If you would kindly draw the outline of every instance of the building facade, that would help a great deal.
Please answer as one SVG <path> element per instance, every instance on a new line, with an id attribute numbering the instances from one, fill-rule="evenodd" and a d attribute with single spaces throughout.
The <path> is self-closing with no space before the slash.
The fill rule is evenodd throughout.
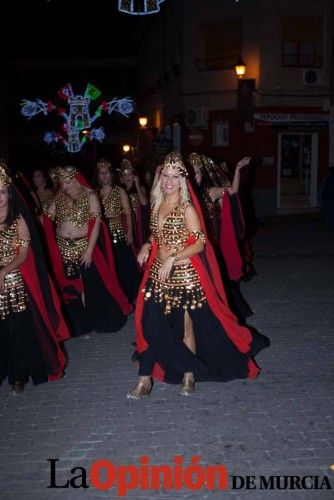
<path id="1" fill-rule="evenodd" d="M 194 150 L 235 165 L 242 156 L 251 156 L 253 160 L 253 195 L 259 216 L 296 211 L 315 210 L 318 206 L 319 188 L 330 164 L 334 166 L 333 101 L 333 44 L 334 6 L 332 0 L 239 0 L 166 0 L 160 14 L 149 22 L 140 39 L 139 89 L 141 110 L 149 115 L 150 125 L 174 137 L 174 147 L 180 147 L 184 155 Z M 241 59 L 246 64 L 246 72 L 242 78 L 236 78 L 235 65 Z"/>

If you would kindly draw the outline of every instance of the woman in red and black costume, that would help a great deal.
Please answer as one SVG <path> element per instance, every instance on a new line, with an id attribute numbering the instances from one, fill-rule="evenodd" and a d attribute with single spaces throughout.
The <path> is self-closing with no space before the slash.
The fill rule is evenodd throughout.
<path id="1" fill-rule="evenodd" d="M 97 171 L 97 181 L 99 186 L 98 193 L 103 210 L 103 214 L 110 232 L 111 239 L 112 239 L 116 268 L 120 283 L 128 298 L 131 303 L 135 302 L 138 292 L 140 281 L 141 280 L 139 267 L 136 261 L 136 251 L 133 244 L 133 224 L 129 197 L 123 188 L 113 183 L 113 173 L 111 169 L 111 163 L 104 159 L 100 159 L 96 165 Z"/>
<path id="2" fill-rule="evenodd" d="M 132 212 L 134 245 L 138 251 L 146 240 L 149 234 L 149 207 L 148 200 L 145 188 L 140 182 L 139 178 L 134 169 L 130 161 L 126 159 L 121 161 L 120 179 L 129 197 Z"/>
<path id="3" fill-rule="evenodd" d="M 0 169 L 0 381 L 7 376 L 14 395 L 22 392 L 30 376 L 34 385 L 61 378 L 64 373 L 66 358 L 61 347 L 62 342 L 70 337 L 68 330 L 61 313 L 59 300 L 49 278 L 39 237 L 31 215 L 21 196 L 12 183 L 7 171 L 5 162 L 1 160 Z"/>
<path id="4" fill-rule="evenodd" d="M 149 395 L 152 387 L 151 376 L 170 383 L 182 382 L 181 395 L 191 395 L 195 390 L 195 381 L 214 380 L 226 381 L 238 378 L 255 378 L 259 370 L 253 359 L 255 354 L 268 345 L 268 339 L 261 335 L 253 335 L 248 328 L 239 325 L 236 318 L 226 305 L 226 298 L 218 267 L 211 244 L 206 239 L 204 224 L 199 205 L 190 185 L 186 181 L 187 171 L 178 152 L 167 155 L 162 168 L 160 178 L 151 194 L 152 208 L 150 241 L 143 246 L 138 257 L 139 264 L 148 263 L 137 300 L 136 315 L 137 348 L 139 355 L 139 380 L 136 386 L 128 392 L 128 398 L 137 399 Z"/>
<path id="5" fill-rule="evenodd" d="M 241 294 L 239 282 L 243 276 L 244 262 L 240 247 L 240 243 L 243 237 L 243 221 L 240 203 L 238 197 L 238 192 L 240 180 L 240 170 L 249 163 L 250 158 L 246 157 L 237 163 L 232 183 L 226 173 L 222 171 L 218 172 L 216 166 L 210 158 L 200 156 L 196 153 L 191 153 L 187 159 L 193 170 L 204 212 L 205 219 L 211 241 L 214 246 L 226 287 L 229 304 L 232 310 L 242 322 L 252 315 L 251 309 Z"/>
<path id="6" fill-rule="evenodd" d="M 97 195 L 88 185 L 82 175 L 72 166 L 58 168 L 60 189 L 43 217 L 43 227 L 45 231 L 53 272 L 64 301 L 72 336 L 88 334 L 92 331 L 103 333 L 117 331 L 123 327 L 131 310 L 131 306 L 119 284 L 116 273 L 108 231 L 104 223 L 101 224 L 101 210 Z"/>

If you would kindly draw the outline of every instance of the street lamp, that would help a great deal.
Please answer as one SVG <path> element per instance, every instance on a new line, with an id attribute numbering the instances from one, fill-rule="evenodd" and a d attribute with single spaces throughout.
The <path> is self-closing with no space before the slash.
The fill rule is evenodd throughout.
<path id="1" fill-rule="evenodd" d="M 122 147 L 123 151 L 125 154 L 129 152 L 131 148 L 129 144 L 124 144 Z"/>
<path id="2" fill-rule="evenodd" d="M 143 116 L 139 117 L 139 123 L 142 128 L 145 128 L 148 122 L 148 118 L 146 116 Z"/>
<path id="3" fill-rule="evenodd" d="M 245 63 L 240 56 L 239 58 L 235 65 L 235 70 L 237 75 L 239 79 L 243 77 L 245 75 L 246 71 L 246 67 L 247 67 Z"/>

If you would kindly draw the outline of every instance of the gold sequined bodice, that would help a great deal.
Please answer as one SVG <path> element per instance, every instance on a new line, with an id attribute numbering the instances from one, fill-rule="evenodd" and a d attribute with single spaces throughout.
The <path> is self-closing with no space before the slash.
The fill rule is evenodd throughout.
<path id="1" fill-rule="evenodd" d="M 104 199 L 101 198 L 104 210 L 104 214 L 106 218 L 110 218 L 110 217 L 121 220 L 123 209 L 122 205 L 120 188 L 116 186 L 110 189 L 108 196 Z"/>
<path id="2" fill-rule="evenodd" d="M 18 313 L 24 311 L 27 306 L 27 297 L 24 282 L 21 273 L 19 269 L 15 269 L 5 275 L 4 280 L 3 287 L 0 293 L 0 320 L 4 319 L 11 313 Z M 16 257 L 19 246 L 28 248 L 30 244 L 30 238 L 20 238 L 18 232 L 18 226 L 20 218 L 20 214 L 9 227 L 3 227 L 0 231 L 0 269 L 4 267 L 12 261 Z"/>
<path id="3" fill-rule="evenodd" d="M 5 227 L 0 230 L 0 268 L 5 266 L 15 258 L 19 246 L 29 246 L 29 240 L 24 240 L 19 238 L 18 231 L 18 224 L 20 217 L 19 215 L 14 221 L 10 227 Z"/>
<path id="4" fill-rule="evenodd" d="M 104 210 L 104 215 L 107 220 L 113 242 L 116 243 L 121 240 L 124 240 L 126 236 L 123 224 L 122 218 L 124 213 L 121 196 L 121 192 L 119 187 L 115 186 L 116 187 L 112 187 L 108 195 L 104 200 L 101 198 L 102 203 Z"/>
<path id="5" fill-rule="evenodd" d="M 136 213 L 139 206 L 140 205 L 139 198 L 137 193 L 133 193 L 129 194 L 128 192 L 128 195 L 130 200 L 130 204 L 132 208 L 133 212 L 135 212 Z"/>
<path id="6" fill-rule="evenodd" d="M 72 223 L 74 227 L 81 228 L 85 226 L 91 217 L 89 200 L 90 192 L 82 186 L 80 190 L 78 198 L 75 200 L 71 200 L 62 192 L 58 193 L 55 198 L 55 205 L 56 209 L 55 214 L 55 221 L 57 226 L 59 226 L 66 222 Z"/>
<path id="7" fill-rule="evenodd" d="M 176 206 L 160 223 L 162 227 L 159 227 L 159 210 L 153 210 L 151 216 L 151 230 L 155 239 L 157 242 L 159 247 L 165 246 L 169 250 L 181 250 L 185 248 L 186 242 L 191 233 L 186 225 L 185 216 L 185 210 L 189 203 L 184 203 L 180 206 Z"/>

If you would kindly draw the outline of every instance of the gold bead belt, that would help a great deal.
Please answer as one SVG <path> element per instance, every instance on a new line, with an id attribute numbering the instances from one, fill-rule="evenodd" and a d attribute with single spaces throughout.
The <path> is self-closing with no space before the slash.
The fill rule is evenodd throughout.
<path id="1" fill-rule="evenodd" d="M 113 243 L 116 243 L 120 241 L 124 241 L 126 237 L 123 226 L 122 226 L 121 222 L 117 219 L 112 218 L 108 218 L 107 220 Z"/>
<path id="2" fill-rule="evenodd" d="M 88 244 L 88 237 L 72 238 L 68 238 L 57 235 L 56 239 L 63 261 L 66 272 L 69 277 L 73 277 L 80 266 L 80 261 L 87 248 Z"/>
<path id="3" fill-rule="evenodd" d="M 5 275 L 4 282 L 4 287 L 0 295 L 0 319 L 3 320 L 10 313 L 17 313 L 26 310 L 27 306 L 27 300 L 28 298 L 26 294 L 24 282 L 21 274 L 19 270 L 15 270 Z"/>
<path id="4" fill-rule="evenodd" d="M 146 301 L 153 297 L 154 302 L 165 303 L 165 314 L 169 314 L 173 308 L 177 308 L 181 307 L 185 310 L 189 308 L 193 310 L 197 308 L 201 308 L 206 301 L 206 297 L 197 273 L 190 262 L 183 264 L 177 264 L 173 266 L 171 274 L 165 283 L 158 280 L 158 274 L 162 263 L 157 257 L 153 263 L 150 271 L 149 278 L 146 288 L 141 291 L 145 294 L 144 299 Z"/>

